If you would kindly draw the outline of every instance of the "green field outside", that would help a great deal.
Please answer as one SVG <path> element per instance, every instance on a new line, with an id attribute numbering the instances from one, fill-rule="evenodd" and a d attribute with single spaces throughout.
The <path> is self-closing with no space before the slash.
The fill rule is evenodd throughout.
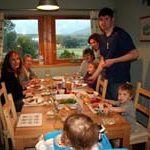
<path id="1" fill-rule="evenodd" d="M 66 48 L 64 49 L 65 48 L 59 49 L 57 51 L 57 57 L 58 59 L 61 54 L 62 52 L 63 54 L 64 50 L 66 50 L 70 52 L 70 53 L 74 52 L 76 56 L 76 58 L 80 59 L 81 58 L 82 58 L 83 49 L 81 48 Z"/>

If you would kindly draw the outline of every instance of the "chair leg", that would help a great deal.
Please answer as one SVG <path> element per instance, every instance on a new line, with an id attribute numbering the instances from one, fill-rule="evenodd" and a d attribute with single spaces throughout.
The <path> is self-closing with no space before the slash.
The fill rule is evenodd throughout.
<path id="1" fill-rule="evenodd" d="M 1 120 L 0 123 L 0 143 L 3 144 L 4 144 L 4 140 L 3 131 Z"/>
<path id="2" fill-rule="evenodd" d="M 9 150 L 9 144 L 8 139 L 5 135 L 4 137 L 5 145 L 5 150 Z"/>
<path id="3" fill-rule="evenodd" d="M 145 148 L 146 150 L 150 150 L 150 140 L 146 143 L 145 144 Z"/>
<path id="4" fill-rule="evenodd" d="M 133 150 L 133 145 L 129 145 L 129 150 Z"/>

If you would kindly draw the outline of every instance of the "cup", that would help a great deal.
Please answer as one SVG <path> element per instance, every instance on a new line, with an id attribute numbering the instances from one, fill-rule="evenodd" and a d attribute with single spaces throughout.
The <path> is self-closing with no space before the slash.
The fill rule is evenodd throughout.
<path id="1" fill-rule="evenodd" d="M 72 89 L 72 83 L 69 81 L 68 80 L 65 84 L 66 89 L 67 91 L 71 91 Z"/>

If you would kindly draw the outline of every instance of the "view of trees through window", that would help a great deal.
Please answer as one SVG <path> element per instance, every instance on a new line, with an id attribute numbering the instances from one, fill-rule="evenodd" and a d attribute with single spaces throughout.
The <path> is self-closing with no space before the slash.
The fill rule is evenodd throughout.
<path id="1" fill-rule="evenodd" d="M 23 56 L 27 53 L 32 55 L 33 58 L 37 58 L 38 56 L 39 50 L 38 26 L 38 20 L 22 20 L 18 19 L 20 20 L 5 20 L 4 23 L 4 46 L 3 53 L 5 56 L 7 52 L 11 50 L 16 50 L 20 52 L 21 56 Z"/>
<path id="2" fill-rule="evenodd" d="M 78 59 L 82 58 L 82 54 L 84 49 L 88 46 L 88 41 L 87 43 L 88 38 L 91 33 L 91 26 L 90 19 L 55 19 L 55 22 L 56 26 L 54 27 L 56 31 L 56 60 L 68 59 L 72 59 L 73 58 Z M 38 58 L 40 53 L 39 50 L 39 42 L 38 23 L 38 19 L 9 19 L 4 21 L 4 47 L 3 51 L 4 57 L 8 51 L 13 50 L 18 50 L 22 57 L 26 54 L 31 54 L 33 58 L 37 59 Z M 41 31 L 39 32 L 43 32 L 45 31 Z"/>
<path id="3" fill-rule="evenodd" d="M 90 20 L 88 19 L 56 19 L 56 37 L 57 59 L 72 58 L 73 58 L 77 59 L 82 58 L 82 54 L 83 50 L 84 49 L 88 46 L 87 42 L 88 38 L 91 33 L 91 27 Z"/>

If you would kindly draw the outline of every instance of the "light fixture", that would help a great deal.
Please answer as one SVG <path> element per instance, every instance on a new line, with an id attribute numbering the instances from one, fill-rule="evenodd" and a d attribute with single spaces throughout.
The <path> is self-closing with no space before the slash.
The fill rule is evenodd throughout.
<path id="1" fill-rule="evenodd" d="M 38 4 L 37 9 L 44 10 L 55 10 L 59 9 L 59 8 L 58 4 L 56 0 L 40 0 L 39 2 L 39 6 Z"/>

